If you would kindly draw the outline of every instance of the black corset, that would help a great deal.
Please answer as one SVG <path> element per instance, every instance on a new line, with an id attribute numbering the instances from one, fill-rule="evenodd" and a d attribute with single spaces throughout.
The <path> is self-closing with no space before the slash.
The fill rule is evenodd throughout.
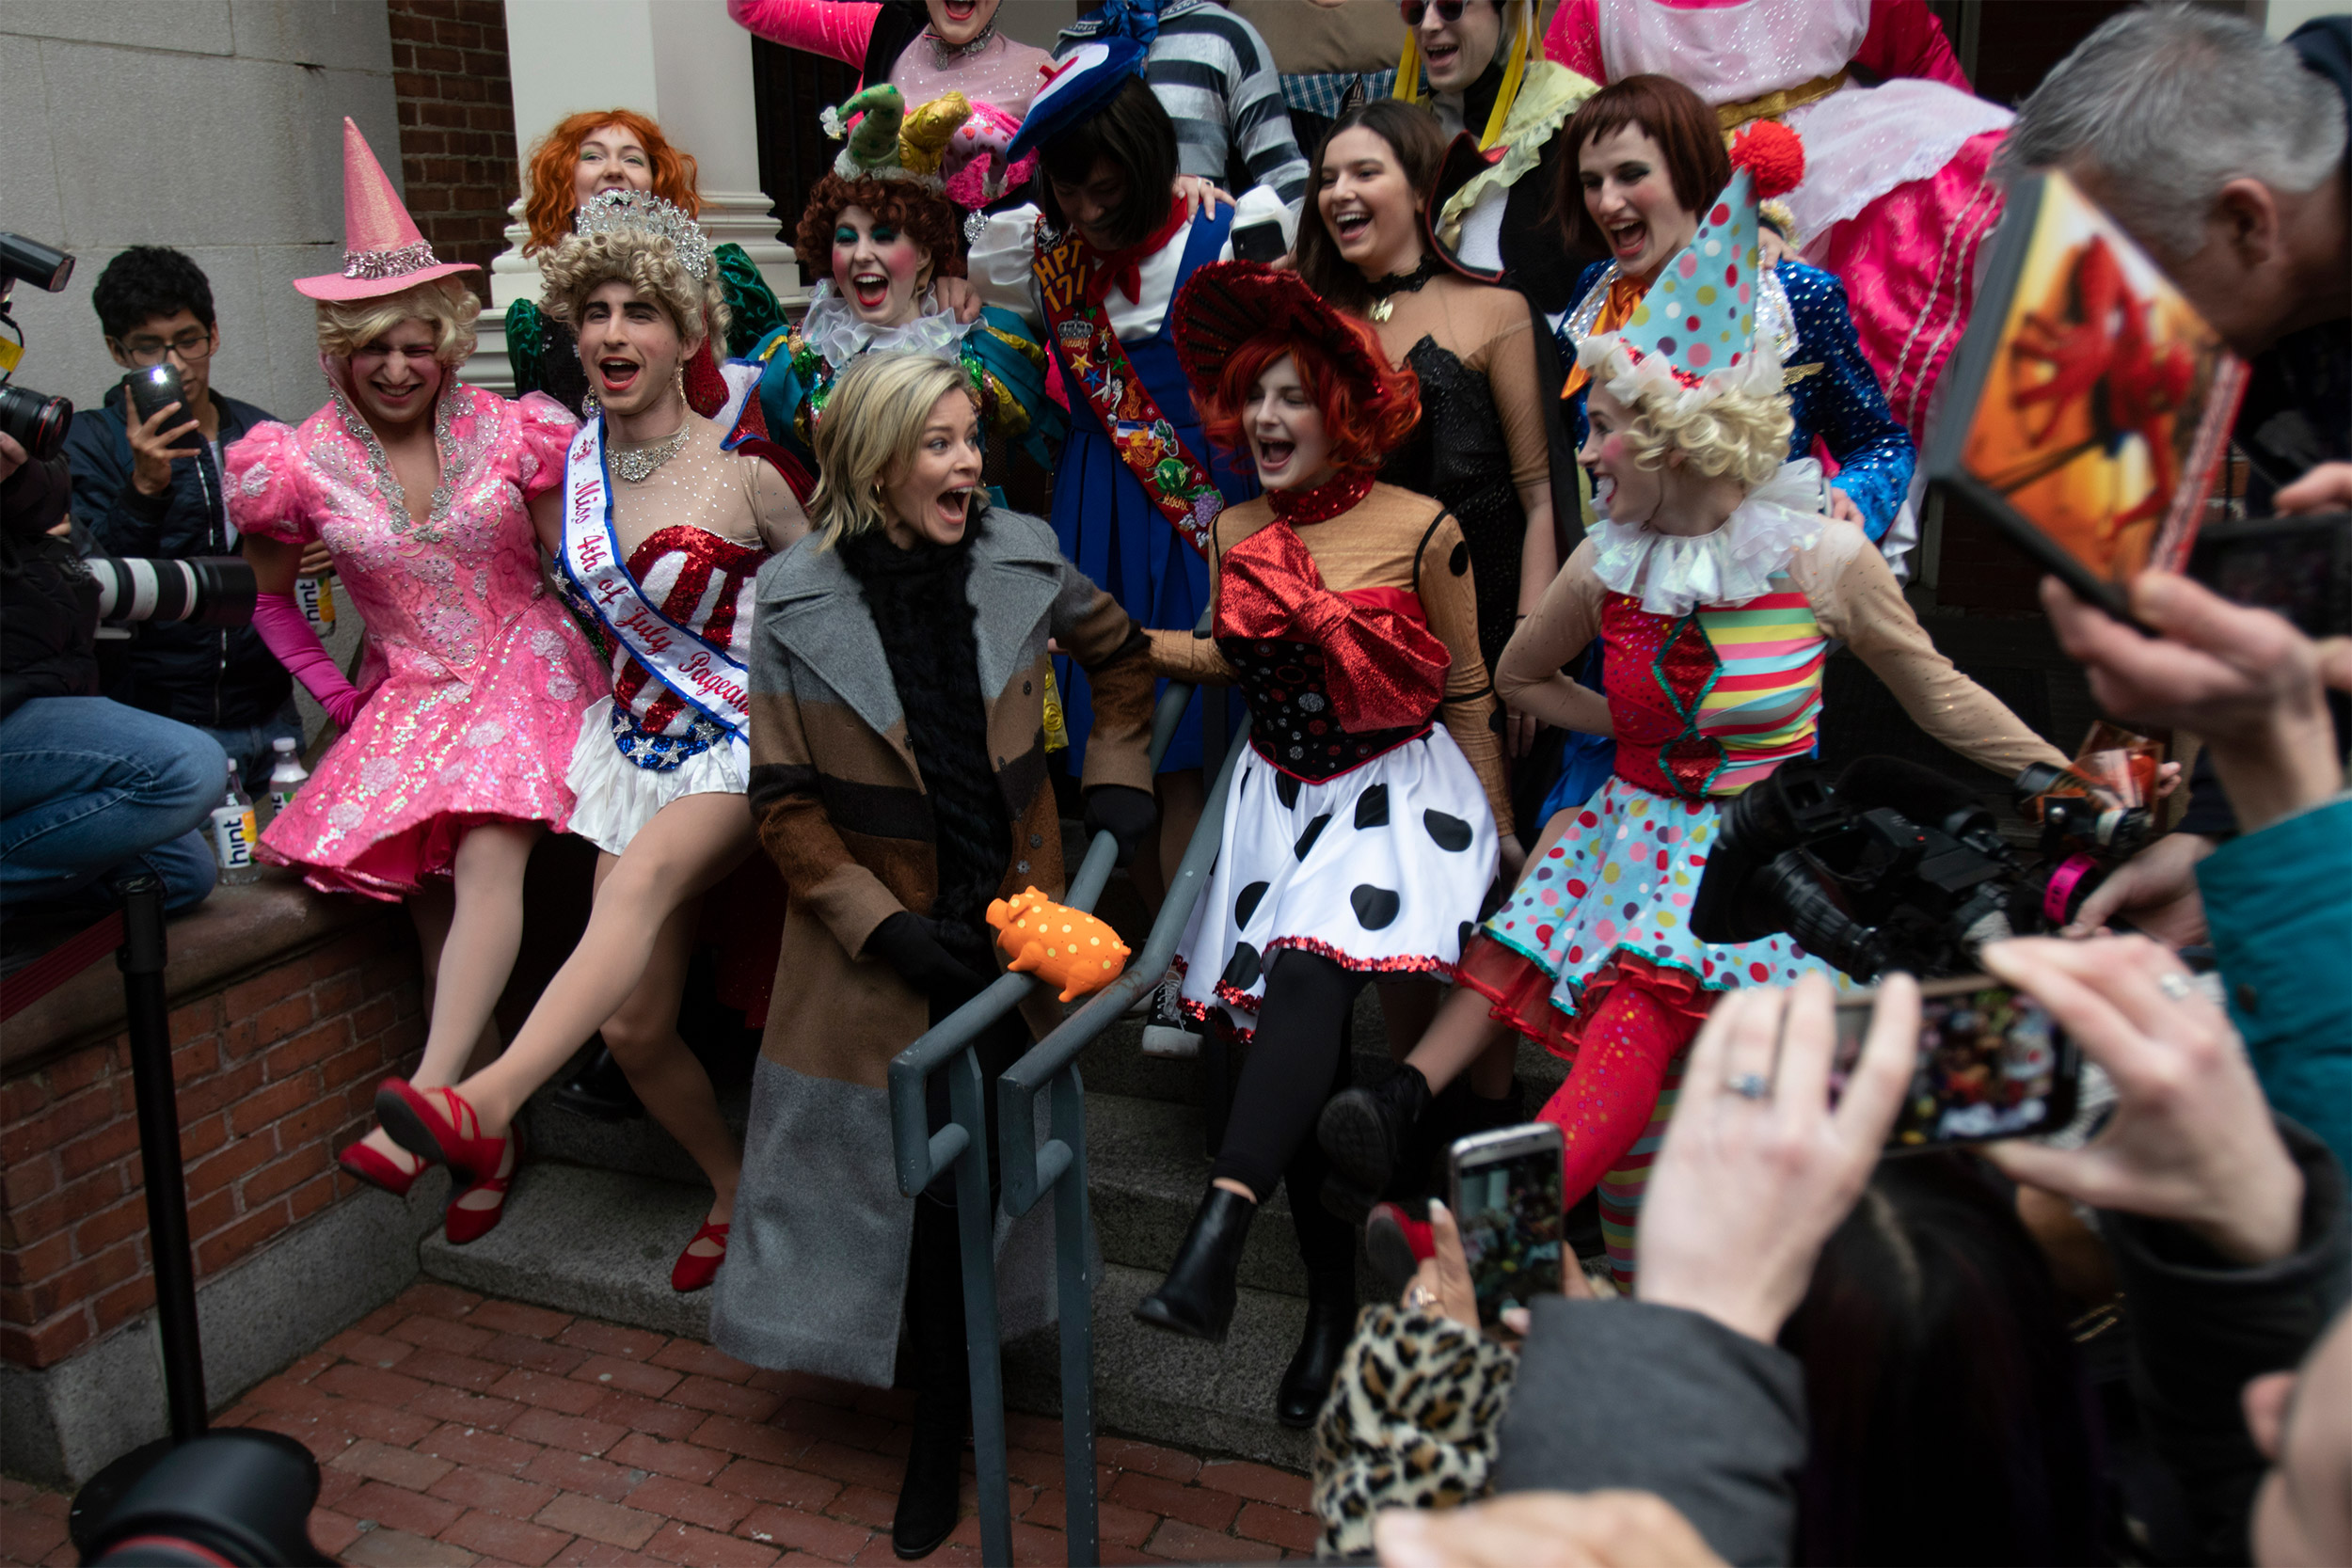
<path id="1" fill-rule="evenodd" d="M 1495 667 L 1515 628 L 1526 515 L 1512 472 L 1511 456 L 1487 381 L 1426 335 L 1405 356 L 1420 380 L 1422 419 L 1379 470 L 1381 481 L 1437 499 L 1455 516 L 1468 548 L 1467 562 L 1474 571 L 1480 648 L 1489 670 Z"/>
<path id="2" fill-rule="evenodd" d="M 1428 718 L 1416 724 L 1368 732 L 1347 732 L 1337 720 L 1325 681 L 1323 651 L 1312 644 L 1296 641 L 1221 638 L 1218 645 L 1234 671 L 1252 715 L 1251 742 L 1268 761 L 1293 776 L 1316 782 L 1342 774 L 1428 731 Z"/>

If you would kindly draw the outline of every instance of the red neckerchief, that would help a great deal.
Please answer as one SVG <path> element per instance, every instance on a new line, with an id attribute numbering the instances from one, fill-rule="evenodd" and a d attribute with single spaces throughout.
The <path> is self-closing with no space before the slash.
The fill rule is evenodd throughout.
<path id="1" fill-rule="evenodd" d="M 1269 490 L 1264 493 L 1277 517 L 1295 526 L 1311 524 L 1328 520 L 1352 509 L 1362 500 L 1377 479 L 1375 471 L 1364 469 L 1344 469 L 1324 483 L 1306 490 Z"/>
<path id="2" fill-rule="evenodd" d="M 1092 261 L 1084 287 L 1087 303 L 1101 305 L 1113 286 L 1132 300 L 1140 300 L 1139 262 L 1159 251 L 1190 218 L 1189 206 L 1182 197 L 1172 198 L 1170 211 L 1162 225 L 1135 245 L 1109 251 L 1098 250 L 1079 235 L 1080 243 Z"/>

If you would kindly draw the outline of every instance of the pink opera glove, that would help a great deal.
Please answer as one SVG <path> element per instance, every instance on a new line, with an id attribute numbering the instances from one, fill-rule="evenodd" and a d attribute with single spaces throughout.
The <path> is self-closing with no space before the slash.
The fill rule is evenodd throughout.
<path id="1" fill-rule="evenodd" d="M 306 688 L 341 729 L 348 729 L 374 689 L 361 691 L 349 683 L 290 594 L 258 594 L 252 622 L 264 643 L 284 667 Z"/>
<path id="2" fill-rule="evenodd" d="M 863 66 L 875 22 L 883 8 L 879 4 L 841 0 L 727 0 L 728 14 L 739 25 L 770 41 L 836 59 L 853 66 Z"/>

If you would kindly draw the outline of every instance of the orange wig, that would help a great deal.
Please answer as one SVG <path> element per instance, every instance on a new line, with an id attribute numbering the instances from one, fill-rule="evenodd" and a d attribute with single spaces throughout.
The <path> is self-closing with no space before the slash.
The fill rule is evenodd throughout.
<path id="1" fill-rule="evenodd" d="M 669 144 L 654 120 L 631 109 L 580 112 L 563 119 L 532 149 L 529 160 L 529 193 L 524 213 L 529 234 L 523 248 L 527 256 L 554 246 L 570 234 L 577 203 L 574 174 L 581 142 L 595 130 L 617 124 L 638 139 L 652 165 L 652 192 L 692 216 L 700 215 L 696 162 L 692 155 Z"/>
<path id="2" fill-rule="evenodd" d="M 1196 388 L 1195 401 L 1204 432 L 1213 443 L 1240 454 L 1248 451 L 1244 409 L 1248 395 L 1266 370 L 1285 356 L 1292 356 L 1302 383 L 1321 412 L 1331 444 L 1332 462 L 1342 470 L 1375 470 L 1415 426 L 1421 413 L 1417 375 L 1408 368 L 1391 366 L 1369 325 L 1351 317 L 1338 316 L 1337 326 L 1356 336 L 1370 363 L 1382 368 L 1375 379 L 1345 368 L 1315 339 L 1281 330 L 1268 330 L 1248 340 L 1226 359 L 1213 392 Z"/>

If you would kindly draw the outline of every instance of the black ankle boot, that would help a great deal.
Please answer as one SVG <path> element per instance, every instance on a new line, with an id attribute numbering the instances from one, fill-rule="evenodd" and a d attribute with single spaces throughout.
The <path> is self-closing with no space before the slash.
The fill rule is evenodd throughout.
<path id="1" fill-rule="evenodd" d="M 1327 1400 L 1343 1353 L 1353 1337 L 1358 1310 L 1355 1273 L 1352 1267 L 1344 1270 L 1317 1270 L 1311 1274 L 1307 1321 L 1303 1337 L 1279 1387 L 1277 1417 L 1285 1427 L 1311 1427 Z"/>
<path id="2" fill-rule="evenodd" d="M 918 1402 L 903 1478 L 894 1514 L 892 1544 L 897 1558 L 910 1560 L 925 1558 L 942 1544 L 958 1524 L 962 1449 L 968 1419 L 968 1398 L 951 1399 L 926 1389 Z"/>
<path id="3" fill-rule="evenodd" d="M 1236 1275 L 1245 1240 L 1258 1206 L 1248 1198 L 1214 1185 L 1206 1194 L 1162 1285 L 1136 1307 L 1135 1316 L 1149 1324 L 1188 1337 L 1222 1343 L 1228 1332 L 1237 1301 Z"/>
<path id="4" fill-rule="evenodd" d="M 1315 1134 L 1332 1167 L 1332 1179 L 1324 1185 L 1326 1206 L 1351 1223 L 1360 1223 L 1371 1203 L 1389 1188 L 1410 1132 L 1430 1105 L 1431 1094 L 1422 1073 L 1408 1065 L 1402 1065 L 1375 1088 L 1347 1088 L 1330 1099 L 1320 1115 Z"/>

